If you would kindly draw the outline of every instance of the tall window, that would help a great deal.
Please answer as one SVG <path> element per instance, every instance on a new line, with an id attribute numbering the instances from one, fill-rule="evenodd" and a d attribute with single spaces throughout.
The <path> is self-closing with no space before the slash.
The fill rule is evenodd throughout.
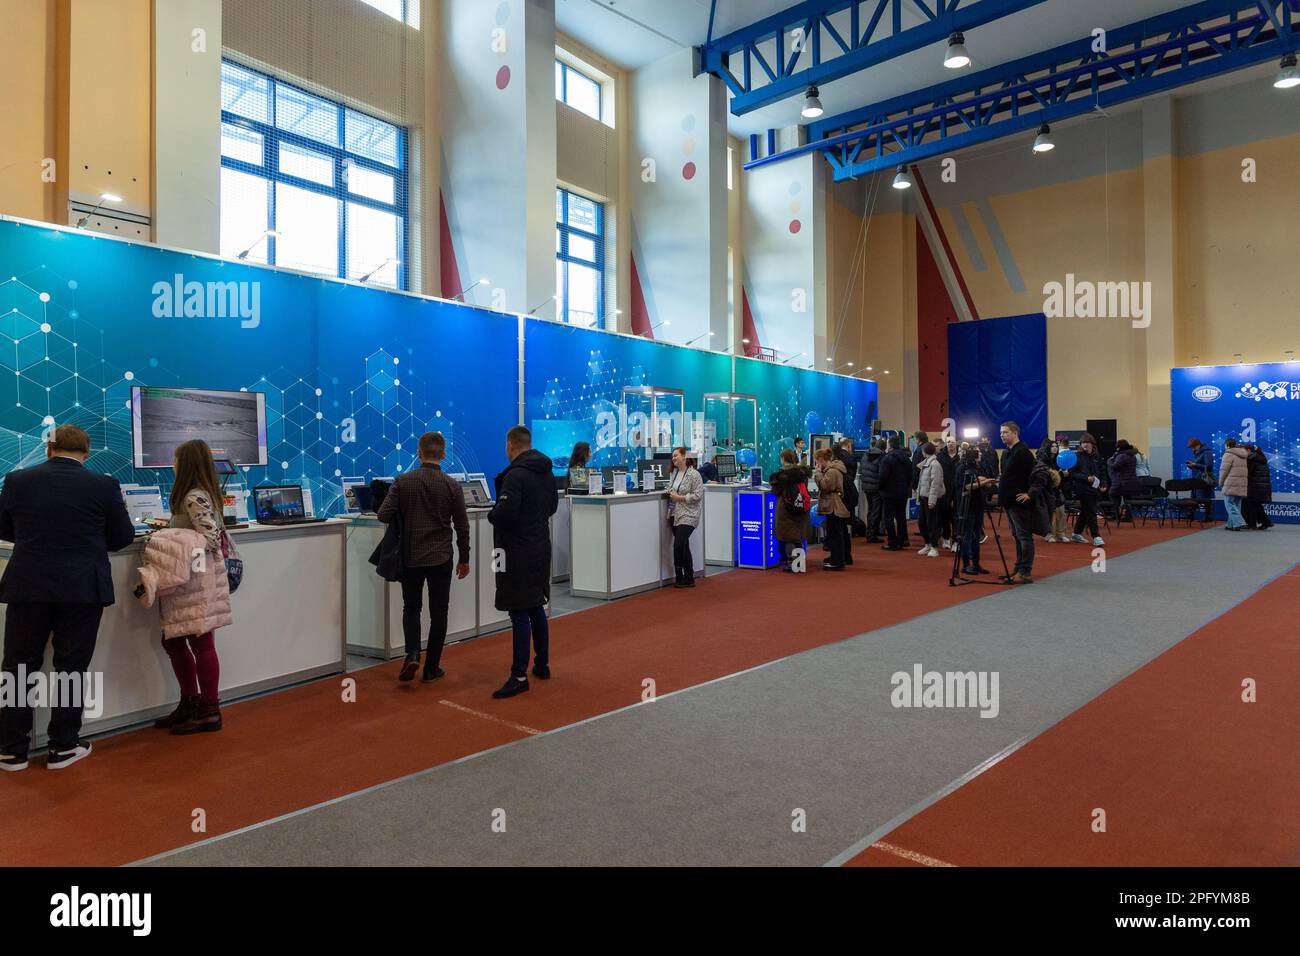
<path id="1" fill-rule="evenodd" d="M 233 63 L 222 62 L 221 254 L 319 274 L 366 280 L 372 285 L 407 288 L 406 256 L 408 211 L 406 130 Z"/>
<path id="2" fill-rule="evenodd" d="M 556 99 L 597 120 L 601 120 L 601 85 L 595 80 L 563 62 L 557 59 L 555 65 Z"/>
<path id="3" fill-rule="evenodd" d="M 561 320 L 575 325 L 600 328 L 604 325 L 603 291 L 604 283 L 604 208 L 602 204 L 562 189 L 557 189 L 556 196 L 557 289 L 556 314 Z"/>

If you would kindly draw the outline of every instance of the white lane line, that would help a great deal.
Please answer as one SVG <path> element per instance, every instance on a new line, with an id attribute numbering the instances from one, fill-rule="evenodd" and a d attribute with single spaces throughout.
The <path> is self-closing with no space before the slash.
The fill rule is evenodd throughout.
<path id="1" fill-rule="evenodd" d="M 452 708 L 458 711 L 519 731 L 528 735 L 539 735 L 541 731 L 526 726 L 501 719 L 492 715 L 463 706 L 446 699 L 440 699 L 438 703 Z"/>
<path id="2" fill-rule="evenodd" d="M 879 842 L 872 844 L 871 849 L 877 849 L 924 866 L 931 867 L 955 868 L 956 865 L 918 852 L 899 847 L 888 843 Z"/>

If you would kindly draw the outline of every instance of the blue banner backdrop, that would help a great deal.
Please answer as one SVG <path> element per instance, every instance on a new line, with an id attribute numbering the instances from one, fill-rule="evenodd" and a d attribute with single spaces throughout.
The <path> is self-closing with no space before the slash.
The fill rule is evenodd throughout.
<path id="1" fill-rule="evenodd" d="M 953 323 L 948 326 L 949 415 L 956 423 L 956 435 L 961 438 L 965 428 L 978 428 L 981 436 L 990 437 L 996 447 L 1002 447 L 998 435 L 1002 421 L 1015 421 L 1020 425 L 1022 440 L 1036 448 L 1047 435 L 1046 317 L 1041 314 L 1031 315 Z"/>
<path id="2" fill-rule="evenodd" d="M 1259 446 L 1269 459 L 1273 485 L 1273 503 L 1265 507 L 1269 515 L 1277 522 L 1300 523 L 1300 362 L 1178 368 L 1171 370 L 1171 404 L 1175 477 L 1188 478 L 1186 443 L 1193 436 L 1213 449 L 1216 477 L 1225 438 Z"/>
<path id="3" fill-rule="evenodd" d="M 264 392 L 268 419 L 268 466 L 246 468 L 245 484 L 300 483 L 310 488 L 318 515 L 341 511 L 340 477 L 392 475 L 413 465 L 419 433 L 435 427 L 448 436 L 450 469 L 491 472 L 505 465 L 502 431 L 516 420 L 516 319 L 458 305 L 305 277 L 254 266 L 66 231 L 0 220 L 0 329 L 13 345 L 0 351 L 0 473 L 39 462 L 44 456 L 44 434 L 51 424 L 75 423 L 89 431 L 94 449 L 88 466 L 131 483 L 170 485 L 171 471 L 133 469 L 130 388 L 134 384 Z M 233 283 L 233 298 L 206 295 L 211 283 Z M 212 311 L 217 299 L 239 307 Z"/>

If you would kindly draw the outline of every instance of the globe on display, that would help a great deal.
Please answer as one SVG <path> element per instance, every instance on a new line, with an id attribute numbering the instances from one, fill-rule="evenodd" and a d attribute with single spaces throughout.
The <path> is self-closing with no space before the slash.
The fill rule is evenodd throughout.
<path id="1" fill-rule="evenodd" d="M 756 456 L 755 451 L 751 448 L 742 448 L 736 453 L 737 462 L 747 468 L 751 468 L 755 466 L 756 462 Z"/>

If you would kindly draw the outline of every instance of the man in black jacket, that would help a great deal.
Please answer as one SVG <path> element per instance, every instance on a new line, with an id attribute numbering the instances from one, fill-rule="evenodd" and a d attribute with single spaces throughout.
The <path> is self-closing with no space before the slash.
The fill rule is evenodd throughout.
<path id="1" fill-rule="evenodd" d="M 26 702 L 26 677 L 42 669 L 46 647 L 52 634 L 54 679 L 50 686 L 72 691 L 77 700 L 64 700 L 53 707 L 49 725 L 48 769 L 62 769 L 90 754 L 92 744 L 80 738 L 86 676 L 94 651 L 103 608 L 115 602 L 108 552 L 120 550 L 134 540 L 134 528 L 125 508 L 117 480 L 88 471 L 84 464 L 90 453 L 90 439 L 82 428 L 66 424 L 57 428 L 47 447 L 47 462 L 7 474 L 0 496 L 0 539 L 13 542 L 13 554 L 0 581 L 0 602 L 7 603 L 2 670 L 4 680 L 19 693 L 20 702 L 0 711 L 0 769 L 13 772 L 27 768 L 33 714 Z"/>
<path id="2" fill-rule="evenodd" d="M 835 457 L 844 465 L 846 473 L 843 482 L 842 499 L 850 517 L 843 523 L 845 543 L 845 564 L 852 564 L 851 548 L 854 525 L 861 520 L 858 515 L 858 505 L 859 497 L 857 485 L 857 476 L 858 464 L 851 438 L 844 438 L 834 450 Z"/>
<path id="3" fill-rule="evenodd" d="M 867 501 L 866 538 L 867 543 L 878 543 L 881 525 L 881 498 L 879 492 L 879 481 L 880 465 L 885 453 L 882 440 L 874 439 L 863 459 L 859 472 L 861 490 Z"/>
<path id="4" fill-rule="evenodd" d="M 907 502 L 911 496 L 913 467 L 910 456 L 900 446 L 900 438 L 892 435 L 888 440 L 888 450 L 881 460 L 879 468 L 879 493 L 882 503 L 884 526 L 887 536 L 887 544 L 882 546 L 882 550 L 897 551 L 902 550 L 908 546 Z"/>
<path id="5" fill-rule="evenodd" d="M 1036 461 L 1034 453 L 1020 439 L 1020 430 L 1017 423 L 1009 421 L 1001 426 L 1000 437 L 1007 449 L 1002 458 L 999 488 L 999 502 L 1008 518 L 1016 544 L 1016 562 L 1011 582 L 1016 583 L 1032 583 L 1032 571 L 1035 554 L 1032 527 L 1032 501 L 1030 493 L 1030 476 Z"/>
<path id="6" fill-rule="evenodd" d="M 513 630 L 513 659 L 510 679 L 492 695 L 497 699 L 507 698 L 529 690 L 528 667 L 530 644 L 536 653 L 532 673 L 541 679 L 549 679 L 549 633 L 545 607 L 549 600 L 551 573 L 551 544 L 549 520 L 559 507 L 551 459 L 532 448 L 530 429 L 518 424 L 507 432 L 506 453 L 510 463 L 496 478 L 497 501 L 488 517 L 494 531 L 494 564 L 496 571 L 496 609 L 509 612 Z"/>

